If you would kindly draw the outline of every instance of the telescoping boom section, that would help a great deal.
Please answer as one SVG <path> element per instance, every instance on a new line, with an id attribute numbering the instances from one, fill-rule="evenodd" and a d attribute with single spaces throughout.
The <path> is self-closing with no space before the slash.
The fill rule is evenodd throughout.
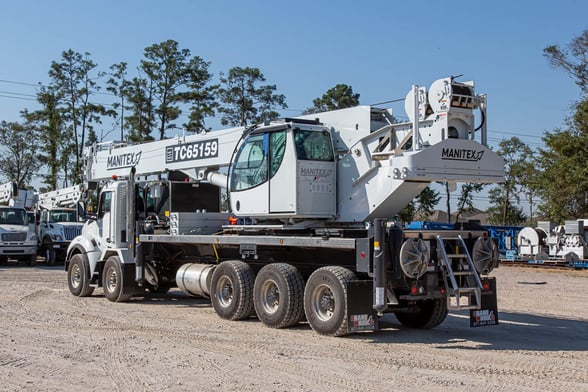
<path id="1" fill-rule="evenodd" d="M 504 181 L 504 162 L 486 146 L 486 96 L 475 94 L 473 82 L 458 82 L 451 77 L 435 81 L 430 88 L 415 86 L 407 93 L 405 107 L 409 121 L 398 123 L 391 110 L 364 106 L 277 120 L 249 127 L 232 128 L 140 144 L 100 143 L 87 150 L 85 174 L 88 189 L 99 189 L 96 217 L 88 220 L 81 234 L 68 247 L 66 266 L 70 291 L 77 296 L 89 296 L 95 287 L 103 287 L 106 298 L 117 303 L 147 291 L 165 292 L 175 286 L 192 295 L 209 297 L 218 316 L 235 321 L 255 314 L 265 325 L 277 328 L 292 326 L 305 317 L 313 331 L 338 336 L 360 331 L 378 329 L 378 318 L 392 311 L 403 325 L 416 328 L 432 328 L 444 321 L 449 309 L 469 309 L 472 327 L 498 323 L 495 280 L 488 275 L 497 264 L 496 246 L 481 227 L 472 225 L 443 230 L 404 230 L 392 218 L 433 181 L 491 183 Z"/>

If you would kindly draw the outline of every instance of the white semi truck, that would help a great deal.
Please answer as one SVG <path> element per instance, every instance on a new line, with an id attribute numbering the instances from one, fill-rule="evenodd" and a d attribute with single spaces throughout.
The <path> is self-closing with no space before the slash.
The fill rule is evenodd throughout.
<path id="1" fill-rule="evenodd" d="M 12 182 L 8 182 L 0 185 L 0 264 L 5 263 L 9 258 L 25 262 L 30 265 L 35 265 L 37 254 L 37 236 L 34 230 L 34 215 L 29 213 L 24 207 L 27 205 L 25 196 L 29 195 L 29 190 L 19 191 L 16 183 Z"/>
<path id="2" fill-rule="evenodd" d="M 410 121 L 395 124 L 390 110 L 363 106 L 275 121 L 246 128 L 235 128 L 134 145 L 112 143 L 96 145 L 87 151 L 85 174 L 89 189 L 99 189 L 97 213 L 70 244 L 65 265 L 70 292 L 77 296 L 90 296 L 95 287 L 102 287 L 107 300 L 119 302 L 148 291 L 165 292 L 175 286 L 190 294 L 209 297 L 217 314 L 223 319 L 238 320 L 256 315 L 266 326 L 278 328 L 295 325 L 305 317 L 312 329 L 321 334 L 339 336 L 365 330 L 377 330 L 380 316 L 392 312 L 403 325 L 416 328 L 432 328 L 443 322 L 450 309 L 469 309 L 471 326 L 497 324 L 496 280 L 488 275 L 499 262 L 496 247 L 485 231 L 478 228 L 437 231 L 403 231 L 391 221 L 397 213 L 433 181 L 493 183 L 504 181 L 504 161 L 486 146 L 486 97 L 475 94 L 473 82 L 458 82 L 451 77 L 435 81 L 429 88 L 414 86 L 407 95 L 405 106 Z M 169 217 L 169 229 L 159 229 L 152 223 L 161 218 Z M 476 109 L 482 114 L 478 125 L 475 120 Z M 225 203 L 230 207 L 230 215 L 222 211 Z"/>
<path id="3" fill-rule="evenodd" d="M 70 187 L 42 193 L 38 195 L 36 206 L 38 218 L 37 225 L 37 233 L 39 240 L 39 252 L 45 259 L 47 265 L 53 265 L 58 261 L 63 261 L 66 255 L 66 251 L 71 241 L 81 233 L 85 216 L 85 209 L 82 199 L 84 192 L 82 185 L 76 185 Z"/>

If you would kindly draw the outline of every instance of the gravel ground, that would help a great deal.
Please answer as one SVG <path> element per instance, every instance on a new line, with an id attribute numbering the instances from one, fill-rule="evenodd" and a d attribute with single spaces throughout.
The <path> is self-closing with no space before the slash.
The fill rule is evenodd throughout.
<path id="1" fill-rule="evenodd" d="M 559 271 L 503 266 L 491 274 L 497 277 L 500 326 L 470 328 L 466 312 L 452 312 L 442 325 L 433 330 L 424 331 L 405 329 L 390 315 L 383 316 L 379 333 L 364 333 L 341 338 L 318 336 L 306 324 L 279 330 L 267 328 L 255 319 L 237 322 L 222 320 L 214 312 L 208 300 L 189 297 L 174 289 L 167 295 L 133 298 L 129 303 L 110 303 L 98 288 L 90 298 L 73 297 L 68 291 L 63 266 L 47 267 L 40 263 L 34 267 L 11 263 L 0 267 L 0 391 L 163 391 L 384 391 L 588 391 L 588 271 Z"/>

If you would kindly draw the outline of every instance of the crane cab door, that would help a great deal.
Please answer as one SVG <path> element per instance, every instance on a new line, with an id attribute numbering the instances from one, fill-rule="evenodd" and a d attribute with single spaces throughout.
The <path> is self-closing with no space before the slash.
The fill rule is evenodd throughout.
<path id="1" fill-rule="evenodd" d="M 288 133 L 288 128 L 250 134 L 240 148 L 232 167 L 230 176 L 231 206 L 233 212 L 241 216 L 289 216 L 294 214 L 295 208 L 296 192 L 294 186 L 295 175 L 294 154 L 286 149 Z"/>
<path id="2" fill-rule="evenodd" d="M 234 213 L 240 216 L 247 216 L 268 215 L 269 208 L 268 155 L 269 150 L 268 143 L 269 135 L 266 133 L 257 133 L 249 135 L 241 146 L 232 166 L 230 176 L 231 208 Z"/>

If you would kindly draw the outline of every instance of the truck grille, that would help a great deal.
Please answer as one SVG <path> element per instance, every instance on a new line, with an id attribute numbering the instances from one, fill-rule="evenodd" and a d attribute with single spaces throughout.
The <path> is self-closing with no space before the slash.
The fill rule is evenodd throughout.
<path id="1" fill-rule="evenodd" d="M 2 233 L 1 237 L 2 241 L 25 241 L 27 236 L 27 232 L 9 232 L 7 233 Z"/>
<path id="2" fill-rule="evenodd" d="M 69 241 L 73 240 L 73 239 L 81 234 L 82 228 L 83 227 L 65 227 L 64 230 L 65 239 Z"/>

